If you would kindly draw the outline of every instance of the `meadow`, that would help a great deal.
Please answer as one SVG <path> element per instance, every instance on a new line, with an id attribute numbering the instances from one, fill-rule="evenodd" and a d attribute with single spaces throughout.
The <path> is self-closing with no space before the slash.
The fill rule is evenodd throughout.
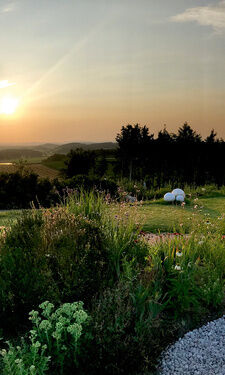
<path id="1" fill-rule="evenodd" d="M 225 196 L 223 197 L 213 197 L 203 198 L 205 197 L 194 198 L 191 204 L 186 204 L 183 208 L 180 205 L 164 204 L 161 200 L 157 201 L 144 202 L 141 208 L 141 213 L 146 218 L 143 226 L 143 230 L 154 233 L 163 232 L 190 232 L 193 225 L 193 220 L 203 220 L 206 216 L 212 223 L 216 223 L 221 216 L 225 213 Z"/>
<path id="2" fill-rule="evenodd" d="M 147 232 L 157 233 L 164 232 L 190 232 L 193 224 L 193 219 L 201 221 L 206 217 L 213 223 L 218 221 L 221 216 L 225 214 L 225 196 L 216 196 L 212 196 L 195 198 L 188 204 L 183 207 L 175 204 L 167 204 L 161 199 L 157 200 L 145 201 L 140 205 L 138 207 L 138 212 L 142 217 L 143 224 L 142 229 Z M 20 210 L 4 210 L 0 212 L 0 225 L 10 225 L 20 216 L 21 212 Z"/>
<path id="3" fill-rule="evenodd" d="M 138 202 L 132 205 L 122 200 L 116 201 L 93 192 L 70 193 L 59 206 L 48 209 L 13 210 L 0 212 L 0 247 L 1 251 L 0 266 L 0 309 L 2 342 L 1 347 L 2 359 L 0 363 L 2 374 L 22 375 L 75 374 L 96 374 L 100 372 L 106 374 L 154 374 L 157 370 L 157 359 L 165 347 L 188 331 L 224 314 L 225 226 L 224 220 L 225 198 L 222 193 L 207 192 L 196 198 L 196 194 L 188 198 L 185 206 L 167 205 L 161 200 Z M 155 233 L 170 232 L 188 233 L 152 243 L 146 240 L 146 231 Z"/>

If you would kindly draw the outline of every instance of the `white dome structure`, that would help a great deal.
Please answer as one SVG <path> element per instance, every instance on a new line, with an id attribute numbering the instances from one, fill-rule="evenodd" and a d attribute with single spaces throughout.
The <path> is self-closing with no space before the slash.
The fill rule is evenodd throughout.
<path id="1" fill-rule="evenodd" d="M 176 197 L 176 201 L 180 202 L 184 202 L 184 195 L 177 195 Z"/>
<path id="2" fill-rule="evenodd" d="M 164 197 L 164 201 L 168 202 L 172 202 L 175 201 L 175 195 L 173 193 L 169 193 L 169 192 L 165 194 Z"/>
<path id="3" fill-rule="evenodd" d="M 172 193 L 173 195 L 174 193 L 175 197 L 181 195 L 185 198 L 185 194 L 183 190 L 178 188 L 177 188 L 173 190 Z"/>

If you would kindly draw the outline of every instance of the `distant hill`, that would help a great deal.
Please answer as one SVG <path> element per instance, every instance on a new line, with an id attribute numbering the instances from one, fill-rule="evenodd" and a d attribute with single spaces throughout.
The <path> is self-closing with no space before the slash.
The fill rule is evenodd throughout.
<path id="1" fill-rule="evenodd" d="M 117 144 L 112 142 L 92 143 L 88 143 L 74 142 L 72 143 L 68 143 L 60 145 L 52 143 L 48 143 L 37 145 L 23 146 L 8 146 L 7 148 L 4 146 L 0 146 L 0 161 L 12 160 L 25 158 L 34 158 L 50 156 L 54 154 L 67 154 L 71 149 L 74 150 L 78 148 L 81 148 L 85 150 L 99 150 L 101 149 L 106 150 L 117 149 Z"/>
<path id="2" fill-rule="evenodd" d="M 6 149 L 0 151 L 0 161 L 11 160 L 18 159 L 35 158 L 40 157 L 43 155 L 42 152 L 33 150 L 25 149 Z"/>
<path id="3" fill-rule="evenodd" d="M 51 151 L 58 154 L 67 154 L 70 150 L 74 150 L 78 148 L 81 148 L 85 150 L 96 150 L 103 149 L 107 150 L 111 149 L 115 149 L 117 148 L 117 144 L 112 142 L 105 142 L 101 143 L 93 143 L 89 144 L 81 143 L 70 143 L 59 146 L 53 150 Z"/>
<path id="4" fill-rule="evenodd" d="M 44 144 L 37 145 L 33 146 L 31 146 L 28 148 L 34 150 L 44 153 L 49 153 L 53 151 L 58 147 L 59 147 L 59 145 L 51 143 L 46 143 Z"/>

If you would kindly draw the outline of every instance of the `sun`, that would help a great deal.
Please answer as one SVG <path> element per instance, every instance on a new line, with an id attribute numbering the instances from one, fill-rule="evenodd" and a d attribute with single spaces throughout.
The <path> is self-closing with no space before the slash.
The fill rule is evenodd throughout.
<path id="1" fill-rule="evenodd" d="M 8 115 L 12 115 L 16 110 L 18 106 L 19 102 L 19 100 L 17 98 L 9 96 L 5 97 L 3 97 L 0 101 L 0 113 L 3 114 Z"/>

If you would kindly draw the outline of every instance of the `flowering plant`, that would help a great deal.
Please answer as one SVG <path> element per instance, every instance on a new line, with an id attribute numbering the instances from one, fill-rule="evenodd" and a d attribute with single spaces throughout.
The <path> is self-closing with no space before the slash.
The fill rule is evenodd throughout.
<path id="1" fill-rule="evenodd" d="M 66 303 L 56 310 L 51 302 L 46 301 L 40 305 L 41 312 L 33 310 L 29 313 L 29 318 L 33 324 L 29 337 L 29 344 L 23 339 L 20 346 L 15 347 L 10 343 L 8 343 L 9 347 L 8 351 L 4 349 L 0 352 L 3 357 L 4 369 L 3 374 L 20 375 L 45 375 L 50 368 L 55 373 L 64 374 L 65 369 L 75 369 L 78 364 L 78 359 L 80 351 L 81 337 L 84 333 L 84 326 L 89 320 L 88 314 L 84 311 L 82 302 Z"/>

